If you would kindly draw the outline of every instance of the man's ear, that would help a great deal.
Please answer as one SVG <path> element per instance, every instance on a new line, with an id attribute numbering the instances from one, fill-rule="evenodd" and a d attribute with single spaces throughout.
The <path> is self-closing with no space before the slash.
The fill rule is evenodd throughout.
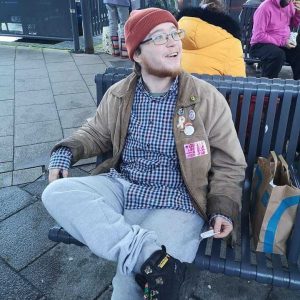
<path id="1" fill-rule="evenodd" d="M 141 53 L 140 49 L 138 49 L 134 52 L 133 56 L 133 60 L 138 63 L 140 63 L 141 59 L 140 57 Z"/>

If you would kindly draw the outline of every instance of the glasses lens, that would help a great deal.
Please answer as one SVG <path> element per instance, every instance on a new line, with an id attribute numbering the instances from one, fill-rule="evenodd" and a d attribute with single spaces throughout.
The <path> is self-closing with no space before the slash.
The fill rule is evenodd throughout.
<path id="1" fill-rule="evenodd" d="M 171 34 L 173 38 L 173 39 L 177 41 L 182 39 L 184 36 L 184 31 L 182 30 L 178 30 L 178 31 L 171 33 Z"/>
<path id="2" fill-rule="evenodd" d="M 152 39 L 154 43 L 154 44 L 159 45 L 166 43 L 166 36 L 165 34 L 162 34 L 158 35 L 152 38 Z"/>

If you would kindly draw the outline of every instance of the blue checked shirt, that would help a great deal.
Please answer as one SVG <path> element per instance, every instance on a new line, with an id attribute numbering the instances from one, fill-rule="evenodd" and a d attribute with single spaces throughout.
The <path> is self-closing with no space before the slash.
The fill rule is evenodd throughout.
<path id="1" fill-rule="evenodd" d="M 128 191 L 127 197 L 125 205 L 125 209 L 139 209 L 168 208 L 192 213 L 196 213 L 180 172 L 180 168 L 175 145 L 175 141 L 173 133 L 173 118 L 178 92 L 178 77 L 173 83 L 169 91 L 164 95 L 156 97 L 148 92 L 144 87 L 142 79 L 138 81 L 135 94 L 128 131 L 120 168 L 120 173 L 113 169 L 110 172 L 110 176 L 117 177 L 121 177 L 132 183 Z"/>

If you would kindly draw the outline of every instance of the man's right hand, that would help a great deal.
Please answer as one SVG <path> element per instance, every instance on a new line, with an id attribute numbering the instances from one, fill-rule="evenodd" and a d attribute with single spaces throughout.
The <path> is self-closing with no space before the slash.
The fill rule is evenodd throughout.
<path id="1" fill-rule="evenodd" d="M 50 183 L 60 178 L 60 170 L 63 178 L 69 177 L 68 176 L 68 170 L 61 170 L 57 168 L 53 169 L 49 169 L 49 174 L 48 178 L 49 182 Z"/>
<path id="2" fill-rule="evenodd" d="M 296 47 L 296 45 L 288 40 L 285 47 L 289 49 L 291 49 Z"/>

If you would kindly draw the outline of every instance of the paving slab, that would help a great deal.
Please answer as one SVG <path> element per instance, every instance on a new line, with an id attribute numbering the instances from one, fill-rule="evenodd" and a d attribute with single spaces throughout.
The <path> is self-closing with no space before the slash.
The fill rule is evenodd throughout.
<path id="1" fill-rule="evenodd" d="M 45 60 L 47 63 L 52 62 L 66 62 L 73 61 L 73 59 L 69 51 L 61 50 L 59 51 L 51 49 L 43 49 L 44 56 Z"/>
<path id="2" fill-rule="evenodd" d="M 69 128 L 78 127 L 82 125 L 86 120 L 88 118 L 92 117 L 95 113 L 96 112 L 95 107 L 88 107 L 84 108 L 79 108 L 66 110 L 62 110 L 58 111 L 61 122 L 63 128 Z"/>
<path id="3" fill-rule="evenodd" d="M 0 173 L 0 188 L 7 187 L 11 186 L 12 184 L 12 172 L 3 172 L 5 173 Z"/>
<path id="4" fill-rule="evenodd" d="M 15 141 L 14 146 L 21 146 L 41 143 L 55 141 L 62 139 L 62 131 L 58 120 L 51 120 L 53 121 L 38 122 L 34 123 L 20 124 L 15 125 Z"/>
<path id="5" fill-rule="evenodd" d="M 14 77 L 12 76 L 0 75 L 0 87 L 14 86 Z M 0 63 L 1 65 L 1 60 Z"/>
<path id="6" fill-rule="evenodd" d="M 97 55 L 84 55 L 72 54 L 72 58 L 73 57 L 75 62 L 77 66 L 81 65 L 94 64 L 103 64 L 103 60 Z"/>
<path id="7" fill-rule="evenodd" d="M 96 300 L 111 300 L 112 293 L 113 289 L 111 285 L 105 290 L 105 292 L 100 295 Z"/>
<path id="8" fill-rule="evenodd" d="M 0 173 L 12 171 L 13 169 L 13 162 L 1 162 L 0 165 Z"/>
<path id="9" fill-rule="evenodd" d="M 58 82 L 52 83 L 53 94 L 55 95 L 66 94 L 70 94 L 79 93 L 88 92 L 88 89 L 84 81 L 80 80 L 81 81 Z"/>
<path id="10" fill-rule="evenodd" d="M 14 99 L 14 86 L 12 85 L 8 86 L 5 86 L 0 88 L 0 100 L 5 100 Z"/>
<path id="11" fill-rule="evenodd" d="M 14 65 L 10 65 L 6 66 L 8 65 L 1 66 L 0 64 L 0 75 L 10 76 L 14 76 Z"/>
<path id="12" fill-rule="evenodd" d="M 115 264 L 104 260 L 93 255 L 87 247 L 80 247 L 73 245 L 69 245 L 59 244 L 52 249 L 29 266 L 20 272 L 22 276 L 28 280 L 41 291 L 49 299 L 62 299 L 66 300 L 81 299 L 90 300 L 94 299 L 106 289 L 110 284 L 115 272 Z"/>
<path id="13" fill-rule="evenodd" d="M 8 116 L 8 115 L 12 116 L 13 114 L 14 103 L 13 100 L 5 100 L 1 101 L 0 105 L 1 107 L 0 112 L 0 116 Z"/>
<path id="14" fill-rule="evenodd" d="M 89 92 L 85 92 L 87 93 L 82 93 L 58 95 L 54 96 L 56 104 L 56 106 L 58 110 L 69 109 L 77 108 L 86 107 L 90 106 L 95 107 L 95 105 L 94 101 Z"/>
<path id="15" fill-rule="evenodd" d="M 95 74 L 84 74 L 86 75 L 82 75 L 82 76 L 84 80 L 87 85 L 95 85 Z"/>
<path id="16" fill-rule="evenodd" d="M 89 173 L 90 175 L 91 171 L 93 171 L 95 169 L 96 165 L 97 164 L 94 163 L 90 164 L 79 166 L 80 169 L 84 171 Z"/>
<path id="17" fill-rule="evenodd" d="M 24 191 L 18 187 L 7 187 L 0 190 L 0 204 L 1 208 L 0 213 L 0 221 L 1 221 L 5 219 L 11 215 L 15 213 L 21 209 L 35 202 L 37 198 L 33 198 L 28 192 Z"/>
<path id="18" fill-rule="evenodd" d="M 48 73 L 46 68 L 42 68 L 38 69 L 26 69 L 16 70 L 15 72 L 15 76 L 16 80 L 19 79 L 26 79 L 43 78 L 48 78 Z"/>
<path id="19" fill-rule="evenodd" d="M 15 69 L 38 69 L 45 68 L 45 64 L 44 60 L 31 60 L 25 59 L 23 60 L 17 60 L 15 63 Z"/>
<path id="20" fill-rule="evenodd" d="M 20 169 L 33 167 L 45 165 L 47 169 L 49 162 L 50 156 L 50 152 L 53 147 L 58 141 L 59 140 L 55 141 L 54 141 L 47 143 L 34 144 L 25 146 L 15 147 L 14 150 L 14 169 L 16 170 Z"/>
<path id="21" fill-rule="evenodd" d="M 34 300 L 40 299 L 42 295 L 40 291 L 33 286 L 28 280 L 24 279 L 24 277 L 19 275 L 0 258 L 0 275 L 1 273 L 0 280 L 0 299 L 7 300 L 22 300 L 27 299 Z"/>
<path id="22" fill-rule="evenodd" d="M 43 168 L 41 167 L 34 167 L 36 168 L 31 168 L 13 171 L 13 180 L 12 184 L 15 185 L 17 185 L 25 183 L 32 182 L 36 180 L 44 174 Z"/>
<path id="23" fill-rule="evenodd" d="M 96 85 L 94 84 L 95 85 L 88 86 L 88 88 L 96 104 L 97 97 L 96 90 Z"/>
<path id="24" fill-rule="evenodd" d="M 67 62 L 61 63 L 60 61 L 58 62 L 51 62 L 47 63 L 47 66 L 48 72 L 66 71 L 77 71 L 77 68 L 75 63 L 74 62 L 74 61 Z"/>
<path id="25" fill-rule="evenodd" d="M 65 82 L 72 81 L 78 81 L 82 80 L 82 77 L 79 71 L 77 70 L 73 70 L 75 71 L 65 71 L 53 72 L 49 72 L 49 76 L 51 83 L 61 82 L 61 81 Z"/>
<path id="26" fill-rule="evenodd" d="M 183 287 L 184 299 L 203 299 L 226 300 L 250 300 L 254 299 L 259 300 L 264 300 L 269 299 L 268 296 L 271 286 L 267 285 L 260 284 L 254 281 L 249 281 L 242 279 L 234 277 L 225 276 L 222 274 L 217 274 L 206 271 L 199 271 L 197 270 L 191 274 L 193 274 L 190 280 L 185 282 Z"/>
<path id="27" fill-rule="evenodd" d="M 100 64 L 94 64 L 78 65 L 78 68 L 81 74 L 92 74 L 96 75 L 98 73 L 104 73 L 106 69 L 107 68 L 105 64 L 98 63 Z"/>
<path id="28" fill-rule="evenodd" d="M 45 178 L 47 177 L 46 175 L 40 180 L 38 180 L 34 182 L 28 184 L 22 188 L 24 190 L 38 198 L 41 199 L 42 194 L 45 188 L 47 187 L 48 183 L 48 179 Z"/>
<path id="29" fill-rule="evenodd" d="M 28 58 L 28 60 L 31 56 L 31 59 L 43 59 L 43 56 L 42 49 L 38 48 L 28 47 L 27 47 L 20 46 L 16 47 L 16 55 L 17 57 L 21 57 Z"/>
<path id="30" fill-rule="evenodd" d="M 33 91 L 20 92 L 16 92 L 15 97 L 15 104 L 16 106 L 29 105 L 38 104 L 49 103 L 53 103 L 54 101 L 53 95 L 51 89 L 47 90 Z"/>
<path id="31" fill-rule="evenodd" d="M 0 125 L 1 123 L 0 130 L 0 136 L 6 136 L 13 135 L 13 116 L 0 116 Z M 1 101 L 0 104 L 1 106 Z"/>
<path id="32" fill-rule="evenodd" d="M 286 289 L 288 288 L 273 287 L 271 291 L 270 292 L 268 300 L 269 299 L 276 300 L 280 300 L 284 299 L 289 300 L 299 300 L 300 298 L 300 291 L 298 290 Z"/>
<path id="33" fill-rule="evenodd" d="M 16 92 L 25 91 L 44 90 L 50 89 L 51 87 L 49 79 L 45 77 L 46 78 L 32 78 L 28 79 L 26 78 L 20 79 L 16 79 L 15 82 L 15 90 Z"/>
<path id="34" fill-rule="evenodd" d="M 1 58 L 3 57 L 1 55 L 0 57 L 0 66 L 5 66 L 14 65 L 14 57 Z"/>
<path id="35" fill-rule="evenodd" d="M 15 124 L 30 123 L 44 121 L 54 120 L 58 119 L 58 116 L 55 104 L 53 103 L 46 103 L 44 104 L 40 104 L 24 106 L 17 106 L 15 110 Z"/>
<path id="36" fill-rule="evenodd" d="M 54 246 L 55 244 L 47 238 L 49 229 L 55 225 L 55 221 L 50 217 L 40 200 L 26 207 L 17 213 L 11 216 L 0 223 L 0 241 L 1 239 L 0 255 L 3 260 L 18 271 L 22 269 L 35 260 L 48 250 Z"/>
<path id="37" fill-rule="evenodd" d="M 82 159 L 77 162 L 72 166 L 80 166 L 84 165 L 95 164 L 96 162 L 97 157 L 96 159 L 96 157 L 92 157 L 90 158 Z"/>

